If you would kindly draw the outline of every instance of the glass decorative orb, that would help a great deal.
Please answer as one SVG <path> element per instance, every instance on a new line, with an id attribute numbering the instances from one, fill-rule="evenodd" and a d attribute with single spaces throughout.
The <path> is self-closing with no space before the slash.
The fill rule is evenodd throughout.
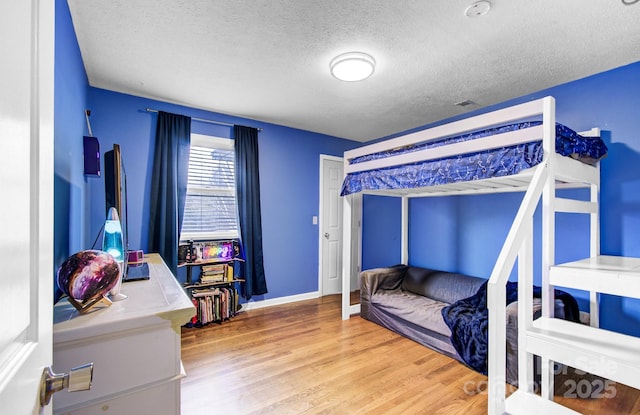
<path id="1" fill-rule="evenodd" d="M 69 257 L 59 268 L 57 272 L 57 283 L 59 288 L 72 299 L 80 303 L 102 297 L 108 293 L 119 281 L 121 270 L 120 266 L 113 256 L 104 251 L 94 250 L 85 250 L 77 253 Z"/>

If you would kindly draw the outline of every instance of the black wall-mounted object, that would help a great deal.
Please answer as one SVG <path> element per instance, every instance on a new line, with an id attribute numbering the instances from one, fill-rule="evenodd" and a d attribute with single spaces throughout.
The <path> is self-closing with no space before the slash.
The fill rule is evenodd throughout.
<path id="1" fill-rule="evenodd" d="M 84 136 L 83 139 L 84 168 L 84 174 L 94 176 L 100 176 L 100 149 L 98 139 L 95 137 L 88 136 Z"/>

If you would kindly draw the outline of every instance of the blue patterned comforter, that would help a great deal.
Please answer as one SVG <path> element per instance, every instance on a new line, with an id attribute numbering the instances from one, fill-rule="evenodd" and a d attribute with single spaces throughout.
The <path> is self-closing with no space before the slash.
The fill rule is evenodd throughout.
<path id="1" fill-rule="evenodd" d="M 455 156 L 446 158 L 348 174 L 343 183 L 341 192 L 342 196 L 367 190 L 394 189 L 406 189 L 469 181 L 487 178 L 513 175 L 541 163 L 543 155 L 542 142 L 537 141 L 529 143 Z M 599 138 L 584 137 L 562 124 L 556 124 L 556 152 L 564 156 L 572 157 L 591 164 L 605 156 L 607 151 L 606 144 Z M 455 143 L 540 125 L 542 121 L 532 121 L 496 127 L 445 139 L 372 154 L 355 158 L 349 161 L 353 164 Z"/>
<path id="2" fill-rule="evenodd" d="M 445 307 L 441 311 L 444 320 L 451 331 L 451 343 L 464 362 L 470 367 L 478 372 L 486 375 L 488 371 L 488 319 L 487 296 L 487 281 L 481 285 L 476 294 Z M 554 294 L 556 299 L 562 301 L 564 308 L 564 320 L 580 323 L 578 303 L 572 295 L 564 291 L 555 289 Z M 506 282 L 506 305 L 518 300 L 517 282 Z M 541 298 L 541 287 L 533 286 L 533 297 Z"/>

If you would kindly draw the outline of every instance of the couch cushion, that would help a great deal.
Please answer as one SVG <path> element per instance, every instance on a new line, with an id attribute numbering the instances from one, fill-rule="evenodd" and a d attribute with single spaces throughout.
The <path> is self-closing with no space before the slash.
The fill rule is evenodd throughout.
<path id="1" fill-rule="evenodd" d="M 371 293 L 381 290 L 393 290 L 399 287 L 409 266 L 399 264 L 391 267 L 379 268 L 365 270 L 360 272 L 359 277 L 361 286 L 366 285 L 364 291 L 367 291 Z"/>
<path id="2" fill-rule="evenodd" d="M 430 269 L 415 267 L 409 267 L 403 280 L 402 288 L 407 291 L 439 301 L 450 304 L 462 299 L 474 295 L 485 280 L 480 278 L 465 275 Z"/>
<path id="3" fill-rule="evenodd" d="M 391 291 L 379 291 L 372 296 L 370 303 L 379 309 L 419 326 L 448 337 L 452 334 L 445 323 L 440 310 L 448 304 L 403 290 L 399 289 Z"/>

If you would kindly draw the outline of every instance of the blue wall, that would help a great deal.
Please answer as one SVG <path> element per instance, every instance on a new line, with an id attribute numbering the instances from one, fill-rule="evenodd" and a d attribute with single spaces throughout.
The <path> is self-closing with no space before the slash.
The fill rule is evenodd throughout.
<path id="1" fill-rule="evenodd" d="M 87 211 L 85 207 L 88 197 L 86 187 L 91 178 L 85 178 L 83 168 L 83 148 L 82 137 L 88 133 L 84 116 L 84 111 L 87 106 L 87 99 L 88 82 L 71 22 L 71 17 L 65 0 L 56 0 L 55 79 L 54 111 L 54 209 L 54 264 L 55 268 L 70 255 L 86 247 L 85 231 L 87 223 Z"/>
<path id="2" fill-rule="evenodd" d="M 147 250 L 152 164 L 157 114 L 146 112 L 147 108 L 188 115 L 193 117 L 251 126 L 264 129 L 259 134 L 260 176 L 265 271 L 269 293 L 252 299 L 258 300 L 312 292 L 318 290 L 318 226 L 312 224 L 312 216 L 318 215 L 319 197 L 319 154 L 341 156 L 344 151 L 355 146 L 354 142 L 281 126 L 233 117 L 95 88 L 89 88 L 89 105 L 92 111 L 92 124 L 95 135 L 99 136 L 103 151 L 110 149 L 114 143 L 120 144 L 123 162 L 127 173 L 129 229 L 129 248 Z M 97 235 L 105 217 L 103 181 L 90 184 L 90 222 L 89 235 Z M 191 132 L 230 137 L 231 129 L 193 120 Z M 181 269 L 179 279 L 185 279 Z"/>
<path id="3" fill-rule="evenodd" d="M 363 252 L 362 265 L 362 269 L 368 269 L 387 266 L 400 263 L 401 219 L 399 214 L 401 206 L 401 202 L 400 198 L 377 196 L 363 195 L 363 204 L 367 209 L 363 209 L 362 222 L 362 248 Z"/>
<path id="4" fill-rule="evenodd" d="M 552 88 L 478 111 L 411 130 L 415 131 L 496 109 L 550 95 L 556 98 L 557 121 L 579 131 L 597 127 L 603 130 L 602 136 L 609 149 L 609 156 L 601 162 L 601 254 L 640 257 L 640 129 L 640 62 L 633 64 Z M 519 193 L 453 197 L 413 200 L 410 204 L 410 264 L 455 271 L 488 278 L 523 195 Z M 568 261 L 588 256 L 588 218 L 559 213 L 556 219 L 558 224 L 557 261 Z M 602 303 L 603 310 L 602 325 L 611 329 L 640 336 L 640 301 L 612 296 L 603 296 Z M 363 264 L 376 263 L 394 264 L 399 261 L 399 249 L 380 250 L 383 241 L 371 239 L 363 242 Z M 399 203 L 396 209 L 364 203 L 364 217 L 400 218 Z M 588 310 L 587 293 L 570 290 L 578 299 L 582 309 Z M 536 279 L 539 284 L 539 248 L 536 254 Z M 539 228 L 541 217 L 538 207 L 534 224 Z M 540 240 L 539 231 L 536 231 L 536 245 Z M 388 252 L 387 257 L 380 257 L 383 252 Z M 445 219 L 448 213 L 454 219 Z"/>

